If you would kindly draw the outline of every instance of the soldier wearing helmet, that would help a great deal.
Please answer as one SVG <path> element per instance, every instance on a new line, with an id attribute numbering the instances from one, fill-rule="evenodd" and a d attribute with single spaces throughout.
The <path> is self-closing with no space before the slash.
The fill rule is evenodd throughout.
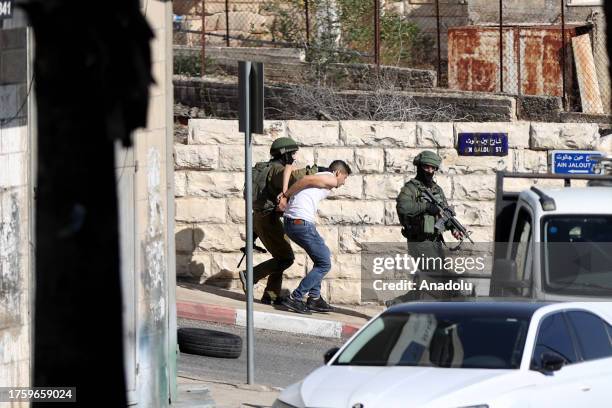
<path id="1" fill-rule="evenodd" d="M 441 257 L 443 239 L 442 232 L 436 230 L 435 225 L 441 210 L 435 205 L 423 199 L 423 190 L 429 190 L 435 198 L 446 206 L 448 202 L 442 189 L 434 180 L 435 172 L 439 169 L 442 159 L 433 151 L 423 151 L 414 158 L 413 163 L 416 167 L 417 175 L 403 186 L 397 199 L 396 207 L 399 219 L 402 226 L 402 235 L 408 239 L 408 253 L 415 258 L 422 256 L 429 257 Z M 421 298 L 424 294 L 417 291 L 413 291 L 387 302 L 388 306 L 397 303 Z M 421 272 L 444 272 L 435 270 L 419 270 L 415 277 L 417 281 L 424 276 Z M 446 293 L 439 293 L 431 297 L 446 297 L 454 295 Z M 461 234 L 448 227 L 456 238 L 459 238 Z"/>
<path id="2" fill-rule="evenodd" d="M 413 163 L 416 167 L 417 173 L 416 177 L 407 182 L 401 190 L 397 200 L 397 205 L 396 207 L 400 222 L 403 227 L 402 234 L 407 238 L 409 242 L 422 242 L 426 241 L 437 242 L 442 242 L 442 234 L 436 231 L 434 227 L 438 215 L 440 211 L 438 207 L 433 204 L 423 200 L 421 192 L 425 189 L 429 190 L 435 197 L 446 205 L 447 203 L 444 193 L 441 187 L 435 183 L 434 178 L 435 173 L 439 168 L 442 160 L 435 152 L 429 151 L 423 151 L 414 158 Z"/>
<path id="3" fill-rule="evenodd" d="M 314 174 L 318 171 L 316 166 L 293 170 L 292 165 L 299 147 L 295 141 L 288 137 L 282 137 L 275 140 L 271 145 L 270 152 L 271 160 L 258 163 L 253 168 L 253 231 L 273 257 L 253 267 L 253 284 L 268 276 L 267 284 L 261 302 L 267 304 L 281 304 L 280 296 L 283 272 L 293 264 L 295 257 L 291 246 L 285 235 L 277 206 L 277 197 L 283 193 L 283 174 L 286 169 L 291 170 L 288 183 L 290 185 L 304 176 L 310 174 Z M 246 294 L 246 278 L 243 270 L 239 274 L 243 289 Z"/>

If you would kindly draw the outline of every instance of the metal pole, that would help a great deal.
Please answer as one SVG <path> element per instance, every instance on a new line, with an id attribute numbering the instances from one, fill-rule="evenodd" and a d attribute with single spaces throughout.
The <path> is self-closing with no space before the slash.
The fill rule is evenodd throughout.
<path id="1" fill-rule="evenodd" d="M 562 59 L 561 63 L 562 67 L 562 101 L 564 109 L 567 110 L 568 108 L 566 90 L 566 46 L 565 23 L 565 8 L 564 1 L 566 0 L 561 0 L 561 31 L 562 53 Z"/>
<path id="2" fill-rule="evenodd" d="M 374 53 L 376 68 L 378 74 L 380 67 L 380 0 L 374 0 L 374 49 Z"/>
<path id="3" fill-rule="evenodd" d="M 500 0 L 499 3 L 499 59 L 500 65 L 500 92 L 504 93 L 504 87 L 503 64 L 503 0 Z"/>
<path id="4" fill-rule="evenodd" d="M 202 0 L 201 21 L 202 25 L 201 40 L 201 76 L 204 77 L 205 75 L 205 0 Z"/>
<path id="5" fill-rule="evenodd" d="M 230 38 L 229 19 L 229 0 L 225 0 L 225 7 L 226 27 L 226 46 L 229 47 L 230 47 Z"/>
<path id="6" fill-rule="evenodd" d="M 246 62 L 246 76 L 247 86 L 245 86 L 245 100 L 244 117 L 245 139 L 245 187 L 246 201 L 245 205 L 246 217 L 246 258 L 247 280 L 247 300 L 246 304 L 247 324 L 247 384 L 254 384 L 254 333 L 253 310 L 253 221 L 252 198 L 252 162 L 251 139 L 251 115 L 249 103 L 251 90 L 248 84 L 251 70 L 251 62 Z"/>
<path id="7" fill-rule="evenodd" d="M 309 5 L 308 0 L 304 0 L 305 14 L 306 34 L 306 43 L 308 47 L 310 44 L 310 30 L 309 11 Z"/>
<path id="8" fill-rule="evenodd" d="M 438 87 L 440 84 L 442 71 L 441 58 L 441 38 L 440 21 L 440 17 L 439 0 L 436 0 L 435 3 L 436 12 L 437 32 L 437 63 Z"/>

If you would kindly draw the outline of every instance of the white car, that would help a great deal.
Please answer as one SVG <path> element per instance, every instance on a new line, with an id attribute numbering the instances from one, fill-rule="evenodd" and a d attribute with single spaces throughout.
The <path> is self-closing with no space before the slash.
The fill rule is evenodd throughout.
<path id="1" fill-rule="evenodd" d="M 326 364 L 313 372 L 302 381 L 286 388 L 274 403 L 273 408 L 406 408 L 415 407 L 438 408 L 515 408 L 521 407 L 592 408 L 612 406 L 612 302 L 568 303 L 516 302 L 489 302 L 422 302 L 401 304 L 387 310 L 371 320 L 340 349 L 332 349 L 325 356 Z"/>

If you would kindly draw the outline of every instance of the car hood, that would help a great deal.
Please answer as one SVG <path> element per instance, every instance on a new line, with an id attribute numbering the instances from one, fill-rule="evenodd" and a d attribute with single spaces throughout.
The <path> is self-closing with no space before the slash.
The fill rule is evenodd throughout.
<path id="1" fill-rule="evenodd" d="M 352 407 L 360 402 L 365 408 L 454 407 L 486 403 L 488 396 L 498 396 L 513 389 L 527 385 L 526 377 L 521 377 L 518 370 L 467 369 L 427 367 L 368 367 L 324 366 L 311 373 L 301 384 L 299 394 L 305 406 L 321 408 L 332 407 Z"/>

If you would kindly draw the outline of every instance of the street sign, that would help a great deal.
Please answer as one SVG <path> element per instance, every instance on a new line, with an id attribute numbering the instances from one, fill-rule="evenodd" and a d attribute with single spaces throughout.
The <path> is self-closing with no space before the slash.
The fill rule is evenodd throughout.
<path id="1" fill-rule="evenodd" d="M 508 156 L 508 133 L 458 133 L 458 154 L 464 156 Z"/>
<path id="2" fill-rule="evenodd" d="M 239 131 L 246 133 L 245 129 L 247 120 L 249 123 L 249 132 L 263 134 L 264 108 L 264 72 L 263 63 L 259 62 L 241 61 L 239 63 Z"/>
<path id="3" fill-rule="evenodd" d="M 597 174 L 595 170 L 596 161 L 591 159 L 595 157 L 602 156 L 602 153 L 593 151 L 559 150 L 551 151 L 551 170 L 553 174 Z"/>
<path id="4" fill-rule="evenodd" d="M 0 20 L 11 18 L 13 15 L 14 4 L 14 0 L 0 0 Z"/>

